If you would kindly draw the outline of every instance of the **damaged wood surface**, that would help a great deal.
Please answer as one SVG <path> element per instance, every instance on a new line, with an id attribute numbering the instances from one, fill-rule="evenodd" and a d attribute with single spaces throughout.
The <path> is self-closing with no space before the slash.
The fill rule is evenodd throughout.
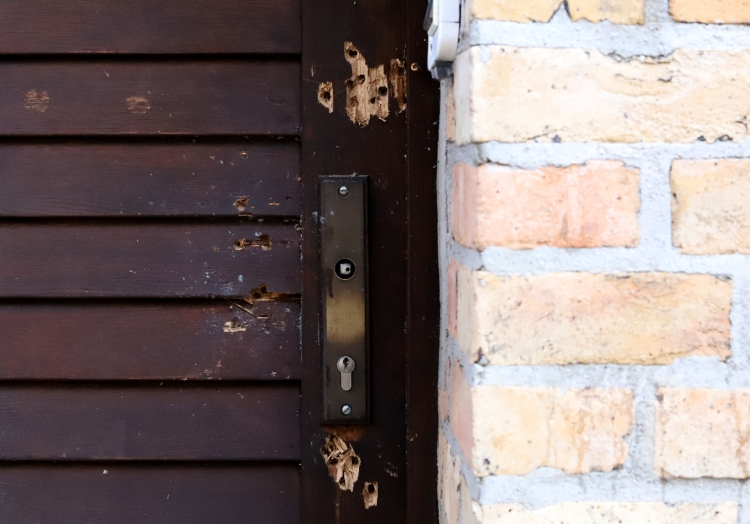
<path id="1" fill-rule="evenodd" d="M 115 0 L 58 1 L 32 0 L 4 0 L 0 5 L 0 53 L 22 53 L 26 54 L 59 53 L 300 53 L 300 0 L 246 0 L 239 3 L 235 0 L 213 0 L 209 2 L 201 0 L 130 0 L 125 3 Z"/>
<path id="2" fill-rule="evenodd" d="M 363 497 L 364 501 L 364 505 L 365 509 L 369 509 L 378 505 L 378 482 L 365 482 L 362 492 Z"/>
<path id="3" fill-rule="evenodd" d="M 344 42 L 344 56 L 351 66 L 351 77 L 345 82 L 347 99 L 346 111 L 351 121 L 363 127 L 368 125 L 371 117 L 376 117 L 384 122 L 389 114 L 389 95 L 388 84 L 383 65 L 379 65 L 375 67 L 369 67 L 363 55 L 351 42 Z"/>
<path id="4" fill-rule="evenodd" d="M 25 297 L 51 298 L 136 297 L 148 298 L 207 297 L 244 297 L 263 284 L 272 292 L 300 294 L 300 238 L 296 223 L 258 223 L 246 220 L 228 223 L 205 221 L 199 223 L 167 222 L 156 224 L 123 223 L 118 221 L 83 223 L 79 221 L 65 222 L 26 222 L 7 224 L 0 228 L 0 297 L 13 298 Z M 237 251 L 234 246 L 236 240 L 258 238 L 265 234 L 274 240 L 272 249 L 264 249 L 260 246 Z"/>
<path id="5" fill-rule="evenodd" d="M 0 444 L 0 460 L 298 460 L 300 455 L 298 432 L 299 390 L 297 385 L 220 384 L 202 385 L 173 382 L 142 385 L 82 385 L 68 384 L 64 387 L 52 385 L 0 385 L 0 424 L 3 434 Z"/>
<path id="6" fill-rule="evenodd" d="M 190 465 L 136 465 L 103 463 L 99 464 L 39 465 L 5 464 L 0 470 L 0 522 L 17 524 L 105 522 L 111 524 L 216 524 L 296 524 L 300 523 L 299 500 L 299 469 L 293 464 L 234 465 L 197 463 Z"/>
<path id="7" fill-rule="evenodd" d="M 295 141 L 268 142 L 249 141 L 209 144 L 176 141 L 166 144 L 93 144 L 89 143 L 17 144 L 0 144 L 0 179 L 2 183 L 0 194 L 0 217 L 95 217 L 214 216 L 234 217 L 241 216 L 271 217 L 276 216 L 298 216 L 300 212 L 299 146 Z"/>
<path id="8" fill-rule="evenodd" d="M 298 380 L 300 375 L 299 301 L 257 301 L 252 305 L 242 300 L 216 300 L 175 302 L 110 301 L 19 303 L 0 303 L 0 330 L 3 348 L 0 352 L 0 380 Z M 224 327 L 228 322 L 242 331 L 226 334 Z"/>
<path id="9" fill-rule="evenodd" d="M 354 487 L 359 477 L 359 473 L 361 465 L 361 459 L 356 453 L 352 445 L 344 441 L 335 434 L 327 436 L 324 446 L 319 450 L 328 468 L 329 475 L 339 488 L 343 491 L 354 491 Z"/>
<path id="10" fill-rule="evenodd" d="M 122 61 L 8 61 L 0 63 L 0 135 L 232 135 L 297 135 L 299 131 L 299 64 L 290 60 L 224 59 L 173 61 L 166 60 Z M 37 93 L 32 101 L 28 98 L 31 92 Z"/>

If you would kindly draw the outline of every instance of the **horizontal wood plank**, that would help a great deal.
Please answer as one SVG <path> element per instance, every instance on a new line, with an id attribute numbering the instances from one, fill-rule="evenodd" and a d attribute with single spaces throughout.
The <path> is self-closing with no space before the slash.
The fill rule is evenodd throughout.
<path id="1" fill-rule="evenodd" d="M 0 380 L 255 380 L 275 380 L 298 379 L 300 374 L 299 301 L 241 303 L 239 308 L 224 300 L 213 301 L 136 303 L 109 302 L 18 304 L 0 304 L 0 331 L 2 338 L 0 356 Z"/>
<path id="2" fill-rule="evenodd" d="M 103 523 L 118 524 L 299 524 L 299 469 L 292 465 L 235 466 L 201 465 L 179 466 L 142 466 L 119 464 L 98 465 L 0 465 L 0 522 L 17 524 Z"/>
<path id="3" fill-rule="evenodd" d="M 300 212 L 299 147 L 296 142 L 281 143 L 190 144 L 108 144 L 0 145 L 0 217 L 60 217 L 64 216 L 121 217 L 181 215 L 198 216 L 297 216 Z"/>
<path id="4" fill-rule="evenodd" d="M 0 53 L 268 53 L 298 53 L 300 49 L 300 0 L 180 0 L 130 0 L 124 3 L 113 0 L 68 0 L 61 2 L 38 0 L 3 0 L 0 4 Z"/>
<path id="5" fill-rule="evenodd" d="M 209 61 L 200 60 L 187 62 L 159 61 L 102 61 L 0 62 L 0 135 L 297 135 L 299 128 L 299 64 L 290 61 L 234 60 Z"/>
<path id="6" fill-rule="evenodd" d="M 239 222 L 229 224 L 203 222 L 198 224 L 174 223 L 141 224 L 99 223 L 8 223 L 0 225 L 0 297 L 225 297 L 244 297 L 263 284 L 272 292 L 298 294 L 300 285 L 299 233 L 295 224 Z"/>
<path id="7" fill-rule="evenodd" d="M 165 383 L 161 385 L 106 386 L 70 385 L 0 385 L 0 460 L 295 460 L 299 458 L 299 431 L 298 427 L 299 389 L 296 385 L 199 386 L 194 383 Z"/>

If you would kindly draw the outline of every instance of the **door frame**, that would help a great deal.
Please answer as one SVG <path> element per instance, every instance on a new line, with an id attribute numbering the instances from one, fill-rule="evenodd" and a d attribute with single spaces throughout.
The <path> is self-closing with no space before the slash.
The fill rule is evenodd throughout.
<path id="1" fill-rule="evenodd" d="M 301 507 L 303 524 L 325 524 L 352 522 L 431 524 L 437 523 L 437 391 L 440 320 L 436 168 L 439 127 L 439 85 L 426 69 L 427 37 L 422 25 L 428 0 L 302 0 L 302 44 L 301 81 L 302 103 L 301 174 L 303 189 L 302 397 L 301 402 Z M 350 175 L 355 173 L 370 176 L 369 224 L 370 254 L 371 423 L 363 426 L 321 427 L 322 411 L 318 235 L 318 175 Z M 374 115 L 365 127 L 352 122 L 347 117 L 345 83 L 353 72 L 344 55 L 344 42 L 352 42 L 371 68 L 383 64 L 387 76 L 394 58 L 403 61 L 406 73 L 406 108 L 399 114 L 397 99 L 389 97 L 390 114 L 382 121 Z M 320 450 L 327 436 L 334 433 L 353 446 L 361 461 L 360 477 L 353 492 L 343 491 L 331 480 Z M 365 510 L 362 491 L 364 480 L 379 482 L 379 501 L 377 506 Z M 331 113 L 317 99 L 321 83 L 333 83 L 333 109 Z"/>

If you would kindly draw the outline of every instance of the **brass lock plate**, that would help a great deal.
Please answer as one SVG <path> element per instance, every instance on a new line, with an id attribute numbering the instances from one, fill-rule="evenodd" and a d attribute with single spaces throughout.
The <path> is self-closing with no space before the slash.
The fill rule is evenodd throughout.
<path id="1" fill-rule="evenodd" d="M 321 192 L 319 217 L 321 246 L 322 331 L 324 423 L 347 424 L 369 422 L 369 366 L 367 305 L 368 293 L 367 218 L 367 176 L 321 176 L 320 181 Z"/>

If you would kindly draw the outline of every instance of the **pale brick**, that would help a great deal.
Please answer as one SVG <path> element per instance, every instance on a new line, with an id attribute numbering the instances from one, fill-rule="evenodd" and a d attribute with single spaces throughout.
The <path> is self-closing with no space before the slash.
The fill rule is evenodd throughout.
<path id="1" fill-rule="evenodd" d="M 447 276 L 448 281 L 447 290 L 448 294 L 447 315 L 447 330 L 452 337 L 457 338 L 458 334 L 457 329 L 457 295 L 458 273 L 459 266 L 456 260 L 452 259 L 451 260 L 448 267 Z"/>
<path id="2" fill-rule="evenodd" d="M 697 478 L 702 477 L 745 479 L 750 477 L 750 390 L 690 389 L 660 388 L 656 402 L 655 454 L 655 474 L 665 477 Z"/>
<path id="3" fill-rule="evenodd" d="M 439 497 L 442 507 L 442 520 L 448 524 L 457 524 L 460 507 L 460 484 L 461 480 L 460 465 L 459 459 L 451 454 L 450 446 L 442 430 L 440 430 L 439 435 L 438 454 L 439 452 L 439 467 L 438 490 Z"/>
<path id="4" fill-rule="evenodd" d="M 464 451 L 474 471 L 478 476 L 495 475 L 522 475 L 541 467 L 557 468 L 569 473 L 587 473 L 591 471 L 609 471 L 625 462 L 629 447 L 623 439 L 630 431 L 634 415 L 631 391 L 622 389 L 597 389 L 561 391 L 549 388 L 535 388 L 480 386 L 471 389 L 472 440 L 469 452 Z"/>
<path id="5" fill-rule="evenodd" d="M 456 108 L 454 90 L 452 80 L 448 85 L 445 100 L 445 140 L 451 142 L 456 142 Z"/>
<path id="6" fill-rule="evenodd" d="M 625 167 L 623 163 L 614 161 L 591 161 L 583 165 L 576 165 L 565 168 L 549 167 L 536 170 L 519 170 L 497 165 L 482 165 L 478 167 L 461 164 L 454 165 L 452 201 L 452 228 L 456 240 L 464 245 L 482 250 L 493 245 L 517 249 L 532 248 L 545 245 L 559 247 L 635 247 L 639 240 L 638 210 L 640 206 L 638 170 Z"/>
<path id="7" fill-rule="evenodd" d="M 672 363 L 678 358 L 692 356 L 712 356 L 724 360 L 730 356 L 730 312 L 732 289 L 730 282 L 708 275 L 649 273 L 614 275 L 579 273 L 558 273 L 534 276 L 497 276 L 487 272 L 472 272 L 462 268 L 459 275 L 459 345 L 472 361 L 486 359 L 486 363 L 502 365 L 629 364 L 651 365 Z"/>
<path id="8" fill-rule="evenodd" d="M 452 366 L 452 375 L 450 397 L 450 412 L 449 416 L 451 429 L 457 442 L 463 453 L 467 456 L 471 453 L 473 438 L 472 434 L 473 430 L 473 416 L 471 391 L 461 366 L 455 361 Z"/>
<path id="9" fill-rule="evenodd" d="M 670 0 L 670 13 L 675 20 L 681 22 L 720 23 L 738 23 L 745 24 L 750 23 L 750 0 Z"/>
<path id="10" fill-rule="evenodd" d="M 519 22 L 548 22 L 560 7 L 563 0 L 471 0 L 469 10 L 472 18 Z M 568 0 L 568 7 L 572 21 L 576 21 L 584 19 L 593 22 L 609 21 L 618 24 L 642 24 L 644 20 L 644 0 Z"/>
<path id="11" fill-rule="evenodd" d="M 477 511 L 477 524 L 736 524 L 738 520 L 738 502 L 706 503 L 691 503 L 672 505 L 655 502 L 564 502 L 533 511 L 527 510 L 520 504 L 501 504 L 483 507 Z"/>
<path id="12" fill-rule="evenodd" d="M 747 120 L 750 110 L 750 50 L 726 51 L 679 50 L 667 58 L 624 60 L 595 51 L 575 49 L 549 49 L 488 46 L 472 48 L 460 54 L 454 66 L 457 112 L 457 139 L 459 143 L 498 141 L 502 142 L 553 141 L 576 142 L 693 142 L 699 140 L 713 142 L 721 138 L 741 141 L 750 136 Z"/>
<path id="13" fill-rule="evenodd" d="M 750 253 L 750 163 L 750 159 L 728 159 L 726 160 L 677 160 L 672 164 L 671 180 L 673 199 L 673 244 L 685 253 L 696 254 Z"/>

